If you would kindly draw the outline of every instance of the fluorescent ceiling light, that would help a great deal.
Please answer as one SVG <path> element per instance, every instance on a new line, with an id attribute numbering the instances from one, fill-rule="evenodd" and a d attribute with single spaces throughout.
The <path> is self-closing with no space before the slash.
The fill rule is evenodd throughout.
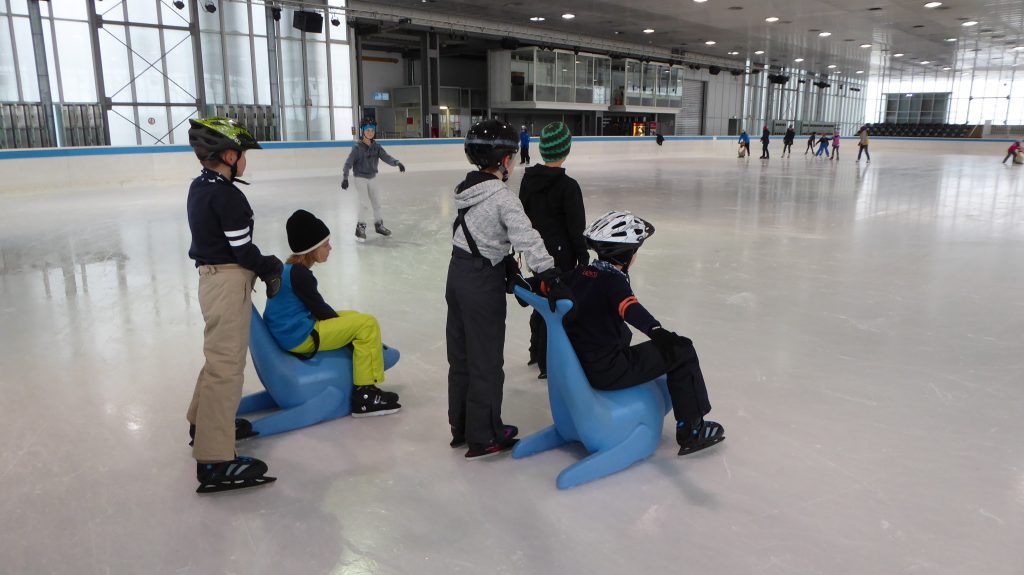
<path id="1" fill-rule="evenodd" d="M 737 51 L 732 51 L 728 52 L 728 55 L 739 55 L 739 52 Z"/>
<path id="2" fill-rule="evenodd" d="M 942 69 L 945 71 L 949 71 L 953 68 L 949 67 L 943 67 Z"/>
<path id="3" fill-rule="evenodd" d="M 962 23 L 961 25 L 965 27 L 969 27 L 977 25 L 980 22 L 976 21 L 970 20 Z"/>
<path id="4" fill-rule="evenodd" d="M 562 15 L 562 18 L 568 20 L 575 18 L 575 14 L 570 13 L 566 13 Z"/>
<path id="5" fill-rule="evenodd" d="M 716 41 L 710 40 L 708 41 L 706 41 L 705 44 L 710 46 L 711 45 L 715 45 L 716 43 Z"/>
<path id="6" fill-rule="evenodd" d="M 858 74 L 862 74 L 865 72 L 862 70 L 858 70 L 854 73 Z"/>
<path id="7" fill-rule="evenodd" d="M 831 36 L 831 32 L 820 32 L 818 35 L 821 37 L 827 37 Z"/>
<path id="8" fill-rule="evenodd" d="M 905 55 L 902 53 L 897 53 L 892 56 L 899 58 L 897 57 L 902 57 Z"/>
<path id="9" fill-rule="evenodd" d="M 956 40 L 956 38 L 952 38 L 946 38 L 945 41 L 948 42 L 955 42 Z"/>
<path id="10" fill-rule="evenodd" d="M 779 21 L 779 18 L 777 17 L 769 17 L 765 18 L 765 21 L 769 23 L 774 23 Z"/>
<path id="11" fill-rule="evenodd" d="M 760 55 L 764 54 L 764 52 L 763 50 L 759 50 L 754 52 L 755 55 Z"/>
<path id="12" fill-rule="evenodd" d="M 837 68 L 837 65 L 827 65 L 828 69 L 833 69 Z"/>
<path id="13" fill-rule="evenodd" d="M 650 34 L 654 32 L 656 30 L 649 28 L 643 30 L 643 33 Z"/>
<path id="14" fill-rule="evenodd" d="M 699 3 L 703 3 L 707 1 L 708 0 L 694 0 L 694 2 Z"/>
<path id="15" fill-rule="evenodd" d="M 936 1 L 931 1 L 933 2 L 928 2 L 924 4 L 925 9 L 926 8 L 935 8 L 940 6 L 944 3 Z"/>
<path id="16" fill-rule="evenodd" d="M 799 63 L 804 61 L 804 59 L 802 58 L 797 58 L 793 61 Z"/>
<path id="17" fill-rule="evenodd" d="M 545 18 L 543 17 L 532 17 L 531 16 L 530 21 L 535 22 L 541 22 L 545 21 Z"/>
<path id="18" fill-rule="evenodd" d="M 927 61 L 921 61 L 920 64 L 925 65 L 929 64 L 932 62 L 925 60 Z"/>
<path id="19" fill-rule="evenodd" d="M 860 48 L 868 48 L 872 47 L 872 44 L 868 43 L 866 43 L 860 45 Z"/>

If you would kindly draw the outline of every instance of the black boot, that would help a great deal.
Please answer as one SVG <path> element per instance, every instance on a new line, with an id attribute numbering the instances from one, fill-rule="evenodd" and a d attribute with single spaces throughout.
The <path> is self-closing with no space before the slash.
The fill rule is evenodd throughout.
<path id="1" fill-rule="evenodd" d="M 366 239 L 366 223 L 358 222 L 356 228 L 355 232 L 356 240 L 359 242 L 364 242 Z"/>
<path id="2" fill-rule="evenodd" d="M 392 235 L 392 232 L 384 226 L 382 221 L 376 221 L 375 224 L 375 229 L 376 233 L 387 237 Z"/>
<path id="3" fill-rule="evenodd" d="M 357 418 L 392 414 L 400 410 L 401 406 L 398 402 L 398 394 L 391 392 L 385 392 L 373 385 L 355 386 L 352 392 L 351 406 L 352 416 Z"/>
<path id="4" fill-rule="evenodd" d="M 267 465 L 259 459 L 235 456 L 235 460 L 217 463 L 197 463 L 197 479 L 201 485 L 197 488 L 197 493 L 203 494 L 234 490 L 264 485 L 276 481 L 275 477 L 266 476 L 268 469 Z"/>
<path id="5" fill-rule="evenodd" d="M 719 443 L 725 439 L 723 426 L 716 422 L 701 419 L 696 425 L 687 425 L 680 421 L 677 425 L 677 441 L 680 446 L 679 455 L 684 455 L 698 451 Z"/>

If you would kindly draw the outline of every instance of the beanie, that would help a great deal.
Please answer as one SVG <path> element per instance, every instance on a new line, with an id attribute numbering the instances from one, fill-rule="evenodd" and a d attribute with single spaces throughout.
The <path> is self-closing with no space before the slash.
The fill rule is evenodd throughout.
<path id="1" fill-rule="evenodd" d="M 539 148 L 542 158 L 546 162 L 556 162 L 562 160 L 568 156 L 570 151 L 572 135 L 566 125 L 562 122 L 555 122 L 547 125 L 541 130 Z"/>
<path id="2" fill-rule="evenodd" d="M 294 212 L 288 219 L 286 223 L 286 228 L 289 246 L 294 254 L 301 255 L 309 253 L 326 243 L 330 236 L 330 231 L 323 221 L 317 218 L 309 212 L 301 209 Z"/>

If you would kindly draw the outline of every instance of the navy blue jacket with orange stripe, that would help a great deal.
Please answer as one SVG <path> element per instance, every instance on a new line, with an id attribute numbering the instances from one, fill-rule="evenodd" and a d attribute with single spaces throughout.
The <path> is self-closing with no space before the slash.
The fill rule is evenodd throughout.
<path id="1" fill-rule="evenodd" d="M 567 333 L 585 370 L 591 373 L 612 368 L 619 354 L 631 344 L 631 333 L 627 323 L 649 336 L 652 330 L 661 325 L 638 301 L 631 288 L 628 276 L 604 261 L 596 261 L 586 266 L 580 266 L 563 276 L 563 281 L 572 290 L 576 312 L 573 321 L 567 321 L 565 325 Z"/>

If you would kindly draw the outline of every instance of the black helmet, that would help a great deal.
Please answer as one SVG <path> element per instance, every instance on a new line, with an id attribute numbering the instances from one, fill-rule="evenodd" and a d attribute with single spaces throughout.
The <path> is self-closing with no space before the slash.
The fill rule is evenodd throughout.
<path id="1" fill-rule="evenodd" d="M 228 118 L 222 117 L 211 117 L 198 120 L 189 120 L 191 126 L 188 132 L 190 144 L 200 161 L 213 160 L 219 160 L 219 153 L 225 150 L 234 150 L 241 152 L 250 149 L 261 149 L 260 145 L 245 127 Z"/>
<path id="2" fill-rule="evenodd" d="M 517 154 L 519 147 L 519 140 L 516 130 L 510 125 L 497 119 L 489 119 L 474 124 L 466 136 L 464 147 L 467 159 L 473 164 L 482 170 L 498 168 L 505 157 Z"/>

